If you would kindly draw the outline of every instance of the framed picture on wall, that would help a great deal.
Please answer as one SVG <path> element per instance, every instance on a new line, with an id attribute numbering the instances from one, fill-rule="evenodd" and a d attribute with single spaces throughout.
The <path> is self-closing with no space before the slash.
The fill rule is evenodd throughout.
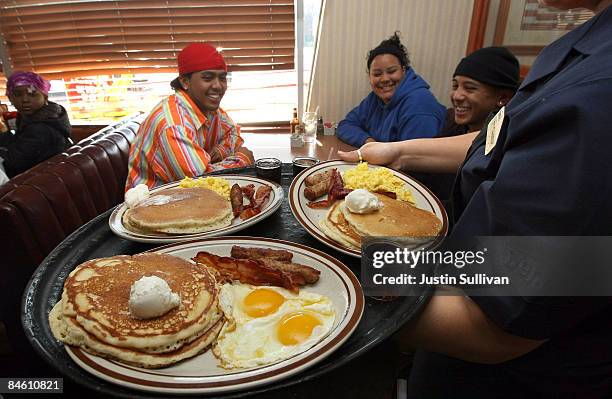
<path id="1" fill-rule="evenodd" d="M 505 46 L 517 56 L 536 56 L 547 45 L 575 27 L 580 25 L 594 14 L 590 11 L 581 9 L 565 11 L 539 5 L 538 0 L 500 0 L 499 9 L 493 39 L 493 45 Z"/>

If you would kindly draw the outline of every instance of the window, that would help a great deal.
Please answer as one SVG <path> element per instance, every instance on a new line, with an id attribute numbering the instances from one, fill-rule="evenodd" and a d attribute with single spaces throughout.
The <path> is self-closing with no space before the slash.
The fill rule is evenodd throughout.
<path id="1" fill-rule="evenodd" d="M 11 0 L 0 4 L 0 30 L 3 40 L 5 71 L 32 70 L 52 81 L 51 99 L 67 105 L 73 121 L 85 120 L 103 122 L 121 117 L 138 110 L 147 111 L 162 97 L 170 93 L 169 83 L 176 75 L 176 55 L 186 44 L 198 41 L 208 42 L 221 48 L 231 71 L 231 84 L 222 105 L 236 121 L 275 120 L 282 116 L 288 119 L 296 102 L 294 54 L 295 40 L 293 0 L 155 0 L 89 1 Z"/>

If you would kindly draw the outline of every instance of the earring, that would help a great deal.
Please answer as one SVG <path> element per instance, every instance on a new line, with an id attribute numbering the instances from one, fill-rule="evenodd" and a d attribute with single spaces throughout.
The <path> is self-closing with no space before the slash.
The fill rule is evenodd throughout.
<path id="1" fill-rule="evenodd" d="M 498 104 L 500 107 L 504 105 L 503 101 L 499 101 Z"/>

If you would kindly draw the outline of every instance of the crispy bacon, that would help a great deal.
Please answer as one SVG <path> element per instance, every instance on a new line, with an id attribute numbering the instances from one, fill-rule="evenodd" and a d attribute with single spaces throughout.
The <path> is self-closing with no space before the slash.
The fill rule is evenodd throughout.
<path id="1" fill-rule="evenodd" d="M 279 270 L 268 266 L 259 260 L 251 259 L 236 259 L 232 257 L 223 257 L 203 251 L 199 251 L 193 259 L 197 263 L 206 266 L 215 270 L 220 281 L 224 282 L 237 281 L 258 286 L 267 285 L 272 285 L 281 287 L 295 293 L 300 292 L 297 284 L 292 281 L 290 275 Z"/>
<path id="2" fill-rule="evenodd" d="M 318 209 L 327 208 L 331 205 L 327 199 L 323 200 L 322 200 L 314 202 L 309 202 L 308 201 L 307 206 L 313 209 Z"/>
<path id="3" fill-rule="evenodd" d="M 241 188 L 244 195 L 249 200 L 250 204 L 250 206 L 255 206 L 254 200 L 255 190 L 255 185 L 253 184 L 250 184 L 246 185 L 241 187 Z"/>
<path id="4" fill-rule="evenodd" d="M 239 215 L 242 220 L 246 220 L 260 213 L 262 209 L 264 204 L 269 197 L 272 190 L 271 186 L 261 185 L 253 195 L 253 190 L 249 189 L 248 190 L 250 197 L 249 196 L 250 205 L 246 207 L 243 207 L 243 209 Z M 249 187 L 246 186 L 242 188 Z"/>
<path id="5" fill-rule="evenodd" d="M 254 207 L 253 207 L 249 207 L 245 209 L 239 215 L 241 220 L 246 220 L 260 213 L 262 209 Z"/>
<path id="6" fill-rule="evenodd" d="M 291 262 L 293 255 L 291 252 L 284 250 L 277 250 L 266 248 L 251 248 L 234 245 L 231 249 L 231 256 L 235 258 L 244 259 L 262 259 L 262 258 L 278 260 L 278 261 Z"/>
<path id="7" fill-rule="evenodd" d="M 271 186 L 263 185 L 256 190 L 254 184 L 249 184 L 241 187 L 237 184 L 234 184 L 230 191 L 230 198 L 234 217 L 239 216 L 241 220 L 246 220 L 260 213 L 266 201 L 269 197 L 272 190 Z M 248 198 L 249 204 L 245 206 L 244 203 L 244 197 Z"/>
<path id="8" fill-rule="evenodd" d="M 269 197 L 272 190 L 271 186 L 266 185 L 262 185 L 257 189 L 254 202 L 255 202 L 255 206 L 261 208 L 265 202 Z"/>

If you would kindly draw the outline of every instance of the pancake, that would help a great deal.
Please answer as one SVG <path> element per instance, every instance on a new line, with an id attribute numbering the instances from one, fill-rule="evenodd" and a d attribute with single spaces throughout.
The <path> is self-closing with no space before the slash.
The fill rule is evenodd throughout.
<path id="1" fill-rule="evenodd" d="M 336 201 L 332 206 L 324 218 L 319 221 L 319 226 L 325 235 L 346 247 L 359 250 L 361 246 L 361 237 L 347 222 L 340 208 L 345 203 L 342 201 Z"/>
<path id="2" fill-rule="evenodd" d="M 212 190 L 200 187 L 192 188 L 171 188 L 157 192 L 135 207 L 127 210 L 123 216 L 123 222 L 126 227 L 137 232 L 151 232 L 175 234 L 187 234 L 205 232 L 229 226 L 234 218 L 230 202 Z"/>
<path id="3" fill-rule="evenodd" d="M 161 254 L 145 253 L 132 256 L 123 255 L 86 261 L 71 272 L 65 282 L 61 300 L 55 305 L 48 318 L 54 336 L 64 343 L 78 346 L 91 353 L 142 367 L 152 368 L 163 367 L 202 352 L 215 340 L 224 322 L 223 316 L 218 305 L 218 290 L 215 278 L 208 269 L 178 257 Z M 133 283 L 145 276 L 156 276 L 165 280 L 172 291 L 180 296 L 180 305 L 158 317 L 143 320 L 133 317 L 129 309 L 130 291 Z"/>
<path id="4" fill-rule="evenodd" d="M 50 327 L 55 337 L 70 345 L 77 346 L 92 354 L 120 361 L 137 367 L 150 368 L 159 368 L 168 366 L 188 358 L 195 356 L 204 351 L 215 341 L 225 322 L 225 318 L 219 318 L 209 329 L 192 341 L 173 351 L 157 354 L 152 354 L 141 352 L 126 348 L 110 345 L 98 339 L 86 331 L 77 323 L 75 318 L 66 316 L 62 312 L 63 304 L 61 300 L 54 307 L 49 315 Z"/>
<path id="5" fill-rule="evenodd" d="M 418 238 L 435 237 L 441 230 L 442 224 L 439 218 L 431 212 L 418 208 L 407 202 L 403 201 L 398 201 L 381 194 L 375 194 L 384 205 L 381 209 L 373 213 L 361 214 L 353 213 L 348 210 L 343 202 L 340 208 L 346 220 L 356 232 L 362 236 L 414 237 Z"/>
<path id="6" fill-rule="evenodd" d="M 346 247 L 357 250 L 361 249 L 361 239 L 366 236 L 383 237 L 404 237 L 406 243 L 421 243 L 430 238 L 438 235 L 442 227 L 442 223 L 436 215 L 428 211 L 416 207 L 405 201 L 398 201 L 381 194 L 375 194 L 384 205 L 380 210 L 366 214 L 360 214 L 352 213 L 347 209 L 343 200 L 337 201 L 332 205 L 324 218 L 319 221 L 319 226 L 326 236 Z"/>
<path id="7" fill-rule="evenodd" d="M 132 256 L 125 255 L 92 260 L 84 263 L 74 270 L 65 281 L 63 297 L 63 312 L 66 316 L 74 318 L 82 328 L 102 341 L 110 344 L 151 353 L 175 350 L 186 342 L 194 339 L 219 318 L 217 307 L 217 294 L 216 281 L 207 269 L 180 258 L 168 255 L 144 253 Z M 131 286 L 137 280 L 144 276 L 154 276 L 165 279 L 172 291 L 180 295 L 181 304 L 160 317 L 149 319 L 137 319 L 131 316 L 128 306 Z"/>

